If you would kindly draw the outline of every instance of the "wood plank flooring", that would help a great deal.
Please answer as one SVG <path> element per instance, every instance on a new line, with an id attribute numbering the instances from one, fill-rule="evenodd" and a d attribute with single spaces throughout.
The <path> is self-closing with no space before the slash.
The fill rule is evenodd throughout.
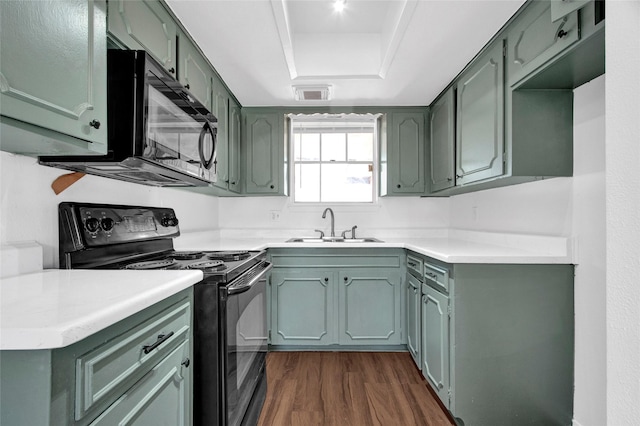
<path id="1" fill-rule="evenodd" d="M 427 388 L 427 384 L 415 367 L 409 353 L 402 352 L 270 352 L 267 357 L 268 391 L 258 426 L 327 426 L 331 425 L 352 426 L 366 425 L 439 426 L 451 426 L 452 424 Z"/>

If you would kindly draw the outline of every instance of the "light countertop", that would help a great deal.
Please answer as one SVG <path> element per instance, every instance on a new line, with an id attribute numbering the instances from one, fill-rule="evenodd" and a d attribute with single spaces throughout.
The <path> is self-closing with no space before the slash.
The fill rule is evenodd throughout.
<path id="1" fill-rule="evenodd" d="M 377 235 L 372 235 L 384 242 L 369 243 L 344 243 L 334 242 L 312 243 L 289 243 L 285 241 L 292 237 L 268 235 L 258 232 L 251 236 L 251 231 L 229 235 L 221 235 L 214 233 L 200 233 L 196 235 L 186 235 L 175 240 L 175 249 L 186 250 L 253 250 L 273 248 L 396 248 L 407 249 L 449 263 L 466 263 L 479 264 L 483 263 L 504 264 L 574 264 L 571 247 L 571 240 L 564 237 L 512 234 L 491 233 L 455 230 L 445 230 L 422 235 L 417 237 L 405 236 L 386 237 Z"/>
<path id="2" fill-rule="evenodd" d="M 177 293 L 202 280 L 203 274 L 199 271 L 63 270 L 45 270 L 1 279 L 0 284 L 0 350 L 37 349 L 50 349 L 68 346 Z"/>

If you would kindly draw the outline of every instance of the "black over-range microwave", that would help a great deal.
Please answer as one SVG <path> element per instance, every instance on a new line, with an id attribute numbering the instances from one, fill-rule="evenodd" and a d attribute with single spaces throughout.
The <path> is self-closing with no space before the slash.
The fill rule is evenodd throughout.
<path id="1" fill-rule="evenodd" d="M 38 157 L 41 164 L 148 185 L 181 187 L 188 186 L 206 186 L 215 181 L 217 119 L 158 63 L 144 51 L 120 50 L 109 50 L 107 59 L 108 77 L 107 87 L 108 127 L 108 153 L 103 156 L 54 156 Z"/>

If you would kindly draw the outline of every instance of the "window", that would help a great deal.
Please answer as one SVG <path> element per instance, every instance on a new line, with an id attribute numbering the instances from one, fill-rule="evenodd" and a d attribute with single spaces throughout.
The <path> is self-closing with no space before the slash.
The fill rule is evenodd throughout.
<path id="1" fill-rule="evenodd" d="M 299 203 L 337 202 L 344 203 L 373 203 L 376 191 L 375 178 L 375 162 L 377 141 L 376 120 L 377 116 L 370 114 L 359 115 L 349 114 L 344 116 L 326 115 L 298 115 L 292 117 L 292 139 L 293 176 L 292 193 L 294 202 Z"/>

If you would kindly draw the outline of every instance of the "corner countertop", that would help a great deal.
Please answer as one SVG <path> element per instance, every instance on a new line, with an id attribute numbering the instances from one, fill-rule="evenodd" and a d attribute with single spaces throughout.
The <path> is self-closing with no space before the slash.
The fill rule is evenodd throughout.
<path id="1" fill-rule="evenodd" d="M 574 264 L 571 239 L 565 237 L 481 232 L 449 229 L 424 232 L 408 233 L 404 236 L 385 237 L 384 235 L 365 235 L 378 238 L 384 242 L 364 243 L 345 243 L 335 242 L 313 243 L 290 243 L 285 241 L 292 237 L 300 237 L 305 234 L 286 236 L 277 236 L 269 232 L 256 231 L 253 236 L 251 231 L 220 234 L 213 232 L 200 232 L 196 235 L 186 235 L 177 239 L 174 245 L 178 250 L 253 250 L 289 248 L 395 248 L 406 249 L 448 263 L 493 264 Z"/>
<path id="2" fill-rule="evenodd" d="M 0 350 L 21 350 L 50 349 L 68 346 L 156 303 L 181 291 L 202 280 L 202 271 L 183 271 L 73 270 L 55 270 L 51 269 L 5 278 L 0 281 Z"/>

